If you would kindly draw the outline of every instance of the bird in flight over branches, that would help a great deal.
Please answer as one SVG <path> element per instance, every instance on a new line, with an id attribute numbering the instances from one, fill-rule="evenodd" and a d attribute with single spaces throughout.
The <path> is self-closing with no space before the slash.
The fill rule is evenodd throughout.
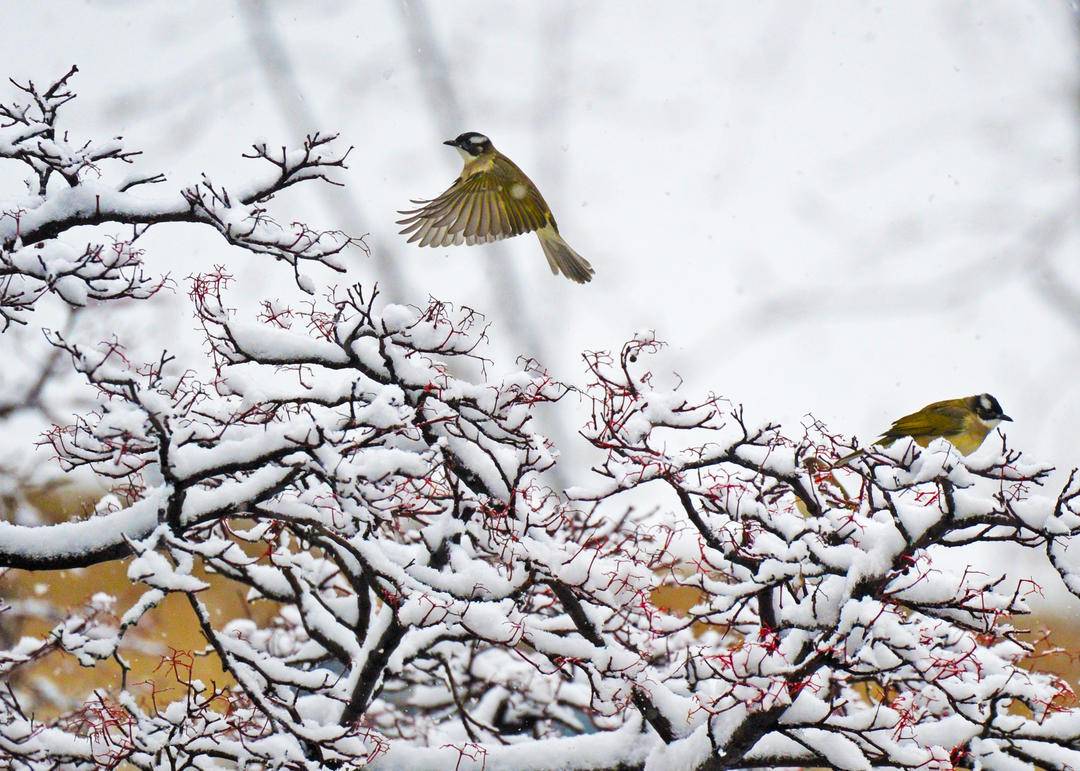
<path id="1" fill-rule="evenodd" d="M 989 432 L 1003 421 L 1013 421 L 1003 411 L 997 399 L 987 393 L 967 397 L 941 401 L 929 404 L 916 412 L 897 419 L 889 429 L 882 434 L 875 444 L 886 448 L 900 438 L 909 437 L 922 447 L 926 447 L 933 439 L 946 438 L 963 455 L 971 454 L 981 446 Z M 864 449 L 847 455 L 836 462 L 835 467 L 845 466 L 868 451 Z"/>
<path id="2" fill-rule="evenodd" d="M 464 244 L 471 245 L 488 243 L 532 232 L 536 233 L 553 274 L 562 274 L 576 283 L 589 283 L 594 273 L 591 264 L 572 249 L 561 236 L 550 208 L 533 182 L 515 163 L 496 149 L 487 136 L 474 132 L 467 132 L 443 143 L 455 147 L 465 160 L 463 170 L 451 187 L 434 199 L 411 201 L 420 208 L 398 212 L 407 216 L 397 223 L 405 226 L 401 233 L 410 236 L 407 242 L 425 246 L 440 247 Z"/>

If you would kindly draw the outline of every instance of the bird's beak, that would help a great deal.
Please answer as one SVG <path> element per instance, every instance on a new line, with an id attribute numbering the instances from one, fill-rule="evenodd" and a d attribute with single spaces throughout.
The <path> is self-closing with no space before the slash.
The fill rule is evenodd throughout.
<path id="1" fill-rule="evenodd" d="M 442 143 L 445 145 L 456 147 L 457 145 L 456 140 L 447 140 Z"/>
<path id="2" fill-rule="evenodd" d="M 999 419 L 1003 421 L 1013 422 L 1012 418 L 1008 416 L 1003 414 L 1004 415 L 1001 415 Z"/>

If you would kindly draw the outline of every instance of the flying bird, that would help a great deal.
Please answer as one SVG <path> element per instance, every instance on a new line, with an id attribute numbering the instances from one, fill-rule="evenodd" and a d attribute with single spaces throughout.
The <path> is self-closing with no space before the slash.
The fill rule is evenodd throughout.
<path id="1" fill-rule="evenodd" d="M 536 233 L 553 274 L 561 273 L 574 282 L 585 283 L 591 280 L 594 273 L 591 264 L 572 249 L 561 236 L 553 214 L 537 187 L 515 163 L 496 149 L 487 136 L 474 132 L 467 132 L 443 143 L 455 147 L 463 157 L 465 167 L 450 188 L 434 199 L 411 201 L 420 208 L 398 212 L 407 216 L 396 224 L 405 225 L 400 234 L 410 235 L 408 243 L 418 242 L 419 246 L 441 247 L 464 244 L 483 244 L 532 232 Z"/>
<path id="2" fill-rule="evenodd" d="M 1003 411 L 997 399 L 988 393 L 968 397 L 941 401 L 929 404 L 916 412 L 898 419 L 875 443 L 886 448 L 900 438 L 909 437 L 922 447 L 926 447 L 933 439 L 946 438 L 963 455 L 970 454 L 979 448 L 990 431 L 1003 421 L 1013 421 Z M 864 449 L 850 454 L 836 462 L 835 467 L 846 466 L 853 460 L 865 454 L 868 450 Z"/>

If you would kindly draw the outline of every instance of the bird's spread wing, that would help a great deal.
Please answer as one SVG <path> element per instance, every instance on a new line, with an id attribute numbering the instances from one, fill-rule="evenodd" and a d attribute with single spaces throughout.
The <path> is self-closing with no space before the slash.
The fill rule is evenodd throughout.
<path id="1" fill-rule="evenodd" d="M 913 438 L 947 436 L 964 431 L 967 411 L 962 407 L 944 403 L 934 403 L 915 413 L 903 417 L 895 421 L 890 429 L 882 434 L 882 439 L 889 439 L 893 440 L 905 437 Z"/>
<path id="2" fill-rule="evenodd" d="M 499 158 L 486 170 L 458 180 L 447 190 L 431 201 L 415 201 L 421 208 L 399 212 L 407 216 L 397 223 L 406 226 L 399 232 L 410 235 L 408 243 L 419 242 L 419 246 L 440 246 L 486 243 L 538 230 L 549 223 L 547 206 L 535 187 L 522 172 L 508 160 Z"/>

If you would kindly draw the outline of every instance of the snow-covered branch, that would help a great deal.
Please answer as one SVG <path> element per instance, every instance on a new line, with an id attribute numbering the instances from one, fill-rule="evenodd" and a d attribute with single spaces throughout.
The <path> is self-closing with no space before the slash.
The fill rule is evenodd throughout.
<path id="1" fill-rule="evenodd" d="M 147 700 L 128 687 L 94 697 L 77 713 L 47 725 L 33 723 L 11 690 L 0 713 L 0 750 L 32 769 L 63 757 L 76 768 L 125 760 L 140 768 L 163 768 L 209 752 L 223 761 L 295 768 L 484 766 L 488 768 L 739 768 L 790 764 L 835 767 L 1067 767 L 1079 762 L 1080 721 L 1068 684 L 1025 664 L 1033 649 L 1013 624 L 1026 613 L 1031 584 L 939 564 L 934 551 L 980 540 L 1006 540 L 1046 556 L 1074 591 L 1080 581 L 1059 557 L 1065 540 L 1080 532 L 1080 485 L 1074 477 L 1058 495 L 1041 495 L 1049 471 L 1006 447 L 979 462 L 962 458 L 944 441 L 923 450 L 903 442 L 833 472 L 841 443 L 816 423 L 794 438 L 717 397 L 695 399 L 655 384 L 645 360 L 662 347 L 653 338 L 635 338 L 617 355 L 587 355 L 593 416 L 583 433 L 599 452 L 596 482 L 564 493 L 546 483 L 558 453 L 532 427 L 532 416 L 573 393 L 530 360 L 504 375 L 483 354 L 488 328 L 479 313 L 432 300 L 421 306 L 385 305 L 375 290 L 356 286 L 298 308 L 266 301 L 257 320 L 243 321 L 228 306 L 230 276 L 221 270 L 191 279 L 190 294 L 214 367 L 205 381 L 167 355 L 137 365 L 117 340 L 90 347 L 50 338 L 100 394 L 98 410 L 46 435 L 64 468 L 89 467 L 129 503 L 62 526 L 0 529 L 0 565 L 34 568 L 80 565 L 132 555 L 128 576 L 146 587 L 145 597 L 108 624 L 78 615 L 64 644 L 26 638 L 0 658 L 9 670 L 28 665 L 44 648 L 91 663 L 115 655 L 141 616 L 168 594 L 181 594 L 208 647 L 232 679 L 230 685 L 199 683 L 179 665 L 179 693 Z M 218 617 L 203 596 L 207 571 L 278 607 L 271 625 Z M 655 588 L 672 582 L 695 591 L 699 601 L 684 615 L 665 613 L 651 602 Z M 645 487 L 665 496 L 671 506 L 643 514 L 632 503 Z"/>
<path id="2" fill-rule="evenodd" d="M 46 334 L 50 352 L 0 398 L 0 419 L 32 410 L 52 423 L 39 439 L 63 472 L 79 472 L 109 490 L 87 516 L 40 527 L 0 521 L 0 572 L 70 569 L 121 561 L 140 596 L 125 602 L 94 592 L 79 609 L 50 607 L 48 598 L 0 604 L 0 624 L 47 606 L 56 614 L 45 631 L 0 639 L 0 766 L 26 770 L 114 768 L 636 769 L 712 771 L 753 767 L 1066 769 L 1080 766 L 1080 711 L 1069 683 L 1037 667 L 1037 646 L 1021 627 L 1035 583 L 961 567 L 947 555 L 976 542 L 1008 542 L 1060 576 L 1067 590 L 1080 597 L 1080 578 L 1064 552 L 1080 531 L 1080 475 L 1053 489 L 1051 470 L 997 439 L 966 459 L 942 439 L 924 449 L 903 440 L 835 469 L 849 443 L 814 421 L 792 432 L 714 394 L 692 395 L 650 371 L 664 344 L 647 334 L 614 352 L 587 353 L 585 385 L 562 383 L 534 359 L 496 363 L 487 352 L 489 325 L 478 311 L 429 298 L 415 305 L 390 304 L 371 286 L 317 289 L 303 262 L 343 269 L 337 255 L 356 239 L 272 219 L 266 202 L 301 181 L 333 184 L 348 155 L 330 134 L 311 134 L 297 150 L 256 144 L 248 154 L 267 176 L 229 188 L 210 176 L 167 196 L 142 195 L 166 178 L 154 170 L 118 175 L 140 156 L 118 139 L 76 142 L 58 123 L 76 69 L 45 87 L 16 83 L 18 100 L 0 105 L 0 157 L 27 173 L 25 195 L 0 205 L 0 314 L 5 330 L 51 292 L 75 310 L 92 300 L 147 299 L 164 284 L 144 274 L 137 241 L 150 225 L 182 221 L 215 228 L 229 244 L 288 263 L 308 299 L 298 305 L 270 299 L 246 316 L 231 306 L 244 291 L 225 268 L 189 277 L 188 296 L 207 358 L 192 363 L 165 351 L 144 362 L 124 332 L 91 345 L 74 325 Z M 197 650 L 168 649 L 151 680 L 129 682 L 125 651 L 134 649 L 140 625 L 167 600 L 206 641 Z M 560 450 L 536 430 L 535 416 L 577 398 L 592 407 L 580 441 L 595 465 L 566 471 L 580 486 L 564 491 L 552 481 Z M 120 683 L 43 711 L 43 660 L 66 656 L 85 667 L 120 665 Z M 47 408 L 45 393 L 60 367 L 84 381 L 94 400 L 76 415 Z M 221 583 L 270 613 L 226 614 L 207 589 Z M 665 610 L 657 591 L 674 586 L 695 598 L 689 610 Z M 194 660 L 215 659 L 225 677 L 207 682 L 194 676 Z M 131 225 L 123 239 L 109 225 Z"/>
<path id="3" fill-rule="evenodd" d="M 141 151 L 129 149 L 120 136 L 101 141 L 76 140 L 60 123 L 61 108 L 76 96 L 69 86 L 78 68 L 74 67 L 46 88 L 11 81 L 21 96 L 0 106 L 0 158 L 21 164 L 27 173 L 24 194 L 4 201 L 0 207 L 0 316 L 4 330 L 12 323 L 25 323 L 25 314 L 49 292 L 76 307 L 93 300 L 146 299 L 165 283 L 144 273 L 142 251 L 134 245 L 150 225 L 173 222 L 210 225 L 232 245 L 290 263 L 300 286 L 310 292 L 310 279 L 300 270 L 304 262 L 320 263 L 340 272 L 345 269 L 337 255 L 348 246 L 363 246 L 362 241 L 335 230 L 319 231 L 302 223 L 280 224 L 271 217 L 265 205 L 280 191 L 306 180 L 337 184 L 332 175 L 344 166 L 350 150 L 334 150 L 336 135 L 310 134 L 299 149 L 271 148 L 262 142 L 244 156 L 264 163 L 270 173 L 229 189 L 205 176 L 202 180 L 168 195 L 143 196 L 144 186 L 165 184 L 166 176 L 156 171 L 115 172 L 117 165 L 133 167 Z M 88 242 L 70 232 L 76 227 L 128 224 L 131 230 L 96 234 Z"/>

